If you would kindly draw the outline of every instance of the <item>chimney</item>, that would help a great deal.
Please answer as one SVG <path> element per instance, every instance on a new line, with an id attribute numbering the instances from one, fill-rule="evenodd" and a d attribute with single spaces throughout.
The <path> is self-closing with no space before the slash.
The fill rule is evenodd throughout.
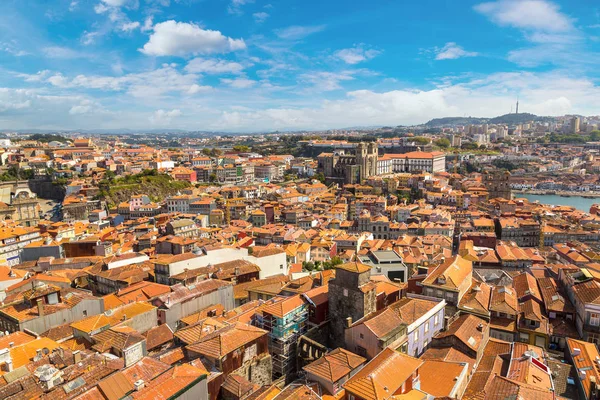
<path id="1" fill-rule="evenodd" d="M 5 371 L 8 372 L 12 372 L 13 370 L 13 363 L 11 359 L 5 361 Z"/>
<path id="2" fill-rule="evenodd" d="M 481 322 L 477 327 L 478 331 L 482 332 L 484 327 L 484 326 Z"/>
<path id="3" fill-rule="evenodd" d="M 351 327 L 352 323 L 352 317 L 347 317 L 346 320 L 346 327 L 349 328 Z"/>
<path id="4" fill-rule="evenodd" d="M 145 385 L 145 384 L 144 380 L 141 379 L 134 382 L 134 389 L 135 391 L 139 391 L 143 389 Z"/>
<path id="5" fill-rule="evenodd" d="M 81 354 L 79 350 L 76 350 L 72 352 L 73 359 L 73 363 L 76 364 L 80 362 L 81 360 Z"/>
<path id="6" fill-rule="evenodd" d="M 34 358 L 34 361 L 38 361 L 39 360 L 43 357 L 42 350 L 40 349 L 36 349 L 36 354 Z"/>
<path id="7" fill-rule="evenodd" d="M 14 342 L 9 342 L 9 348 L 15 347 L 14 346 Z"/>
<path id="8" fill-rule="evenodd" d="M 43 317 L 44 315 L 44 308 L 43 299 L 41 298 L 37 298 L 39 299 L 36 299 L 38 311 L 39 317 Z"/>
<path id="9" fill-rule="evenodd" d="M 239 267 L 235 267 L 235 275 L 236 277 L 240 275 L 240 269 Z"/>

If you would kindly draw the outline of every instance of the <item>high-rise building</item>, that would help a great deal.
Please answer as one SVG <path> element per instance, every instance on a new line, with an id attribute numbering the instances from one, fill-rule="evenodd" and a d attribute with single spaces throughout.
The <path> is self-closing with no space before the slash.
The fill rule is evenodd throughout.
<path id="1" fill-rule="evenodd" d="M 574 116 L 570 121 L 570 132 L 574 134 L 579 132 L 580 130 L 580 121 L 579 117 Z"/>

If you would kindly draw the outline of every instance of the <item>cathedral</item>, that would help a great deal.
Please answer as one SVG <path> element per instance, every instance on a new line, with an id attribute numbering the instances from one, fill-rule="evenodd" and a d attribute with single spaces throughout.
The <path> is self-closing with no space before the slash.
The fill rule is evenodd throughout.
<path id="1" fill-rule="evenodd" d="M 501 198 L 509 200 L 513 199 L 512 198 L 512 191 L 510 185 L 510 178 L 511 174 L 507 171 L 486 171 L 483 176 L 483 181 L 484 185 L 489 193 L 488 198 L 490 199 Z"/>
<path id="2" fill-rule="evenodd" d="M 318 172 L 323 173 L 327 183 L 353 184 L 360 183 L 367 178 L 377 175 L 378 148 L 376 143 L 372 142 L 368 143 L 361 142 L 356 147 L 352 153 L 347 153 L 343 150 L 336 150 L 332 153 L 322 153 L 317 157 L 318 165 Z"/>

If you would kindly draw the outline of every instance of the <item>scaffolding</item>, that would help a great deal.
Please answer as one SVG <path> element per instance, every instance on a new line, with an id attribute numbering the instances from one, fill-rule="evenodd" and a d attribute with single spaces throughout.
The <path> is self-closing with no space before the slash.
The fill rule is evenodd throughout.
<path id="1" fill-rule="evenodd" d="M 297 343 L 300 337 L 307 331 L 308 311 L 307 305 L 303 304 L 285 315 L 281 318 L 270 315 L 265 315 L 260 322 L 262 328 L 269 332 L 269 351 L 272 357 L 273 373 L 273 379 L 284 377 L 286 383 L 291 381 L 295 378 L 297 363 L 296 357 L 297 351 Z"/>

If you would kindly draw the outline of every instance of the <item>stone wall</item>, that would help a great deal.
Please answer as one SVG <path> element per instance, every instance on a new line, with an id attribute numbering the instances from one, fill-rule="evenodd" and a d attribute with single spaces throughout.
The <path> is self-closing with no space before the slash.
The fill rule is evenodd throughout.
<path id="1" fill-rule="evenodd" d="M 239 368 L 231 373 L 233 374 L 243 376 L 251 382 L 261 386 L 266 385 L 270 385 L 272 381 L 272 358 L 270 354 L 267 353 L 260 355 L 245 363 Z"/>

